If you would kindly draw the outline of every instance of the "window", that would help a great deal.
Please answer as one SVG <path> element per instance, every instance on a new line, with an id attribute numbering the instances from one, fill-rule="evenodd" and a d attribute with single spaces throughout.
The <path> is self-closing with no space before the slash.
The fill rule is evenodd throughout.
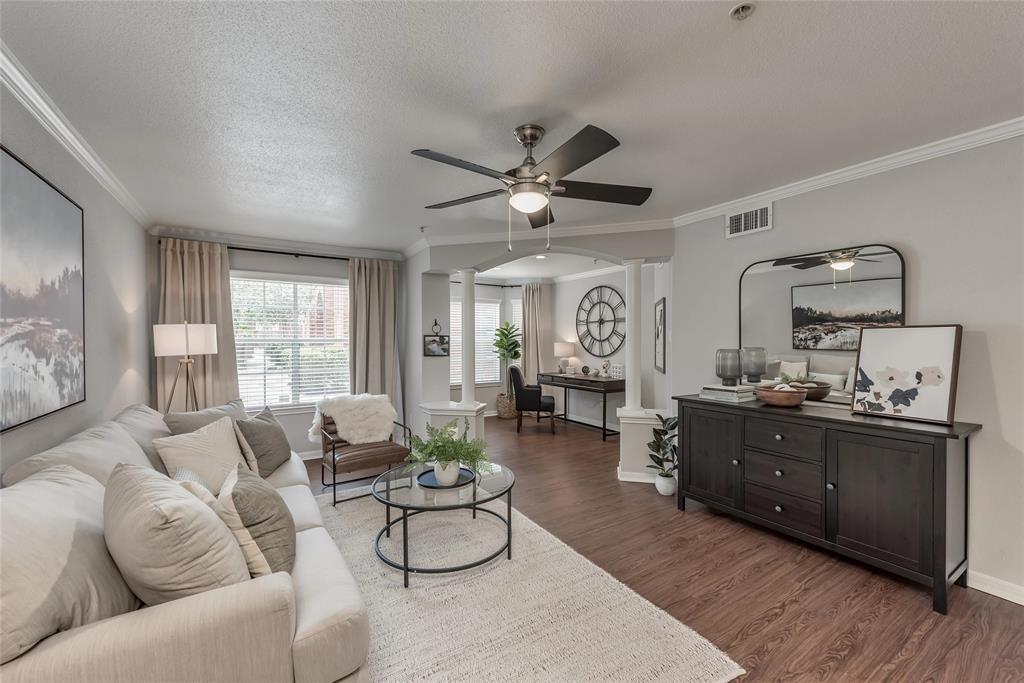
<path id="1" fill-rule="evenodd" d="M 476 357 L 475 380 L 477 384 L 501 382 L 501 362 L 493 347 L 495 329 L 500 325 L 500 303 L 496 301 L 479 301 L 475 302 L 475 349 Z M 454 385 L 461 384 L 462 378 L 461 371 L 461 329 L 461 301 L 453 298 L 450 303 L 451 330 L 450 349 L 450 383 Z"/>
<path id="2" fill-rule="evenodd" d="M 247 406 L 285 406 L 310 404 L 325 396 L 348 393 L 350 387 L 348 357 L 349 298 L 347 285 L 290 281 L 247 275 L 243 277 L 231 277 L 231 294 L 240 396 Z"/>
<path id="3" fill-rule="evenodd" d="M 522 341 L 523 329 L 523 316 L 522 299 L 512 299 L 510 302 L 510 310 L 511 324 L 519 330 L 519 335 L 520 341 Z"/>

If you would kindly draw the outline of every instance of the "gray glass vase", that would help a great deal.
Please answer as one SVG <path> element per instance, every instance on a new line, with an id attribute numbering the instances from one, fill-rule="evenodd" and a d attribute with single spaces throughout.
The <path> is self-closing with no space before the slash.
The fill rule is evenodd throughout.
<path id="1" fill-rule="evenodd" d="M 739 349 L 720 349 L 716 351 L 716 375 L 721 378 L 723 386 L 736 386 L 742 375 Z"/>
<path id="2" fill-rule="evenodd" d="M 766 349 L 762 347 L 744 347 L 740 350 L 742 371 L 747 377 L 747 382 L 755 384 L 760 382 L 767 369 L 767 360 Z"/>

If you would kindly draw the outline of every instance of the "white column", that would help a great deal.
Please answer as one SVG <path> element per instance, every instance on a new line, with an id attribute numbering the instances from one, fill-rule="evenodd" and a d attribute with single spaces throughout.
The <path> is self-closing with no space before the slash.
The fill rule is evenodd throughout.
<path id="1" fill-rule="evenodd" d="M 625 409 L 630 410 L 640 410 L 642 393 L 641 380 L 642 374 L 641 359 L 642 347 L 641 343 L 642 327 L 641 323 L 642 315 L 641 305 L 642 271 L 643 259 L 627 259 L 623 261 L 626 269 L 626 337 L 624 342 L 625 350 Z"/>
<path id="2" fill-rule="evenodd" d="M 462 333 L 462 373 L 461 404 L 466 405 L 475 405 L 475 277 L 476 271 L 468 268 L 461 271 L 461 311 Z"/>

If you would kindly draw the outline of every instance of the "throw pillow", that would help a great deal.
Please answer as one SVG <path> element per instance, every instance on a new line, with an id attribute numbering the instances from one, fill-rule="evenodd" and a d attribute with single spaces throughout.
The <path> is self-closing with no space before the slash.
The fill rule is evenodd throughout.
<path id="1" fill-rule="evenodd" d="M 212 509 L 168 477 L 150 469 L 129 465 L 118 465 L 109 477 L 103 502 L 104 536 L 111 555 L 131 589 L 146 605 L 154 605 L 244 581 L 250 578 L 245 559 L 231 532 Z"/>
<path id="2" fill-rule="evenodd" d="M 249 467 L 261 476 L 266 477 L 291 458 L 291 450 L 284 430 L 269 408 L 265 407 L 260 413 L 248 420 L 240 420 L 236 424 L 242 434 L 244 441 L 251 450 L 257 464 L 256 468 Z"/>
<path id="3" fill-rule="evenodd" d="M 136 404 L 126 408 L 113 418 L 113 421 L 121 425 L 138 444 L 145 453 L 151 464 L 159 471 L 166 473 L 163 469 L 163 464 L 152 444 L 154 439 L 169 436 L 171 432 L 164 420 L 164 416 L 157 411 L 143 404 Z"/>
<path id="4" fill-rule="evenodd" d="M 854 392 L 856 376 L 856 367 L 850 367 L 844 388 L 844 392 L 849 394 L 853 394 Z"/>
<path id="5" fill-rule="evenodd" d="M 0 631 L 0 664 L 20 655 L 50 635 L 137 609 L 140 605 L 109 554 L 104 538 L 103 500 L 104 488 L 96 479 L 67 465 L 57 465 L 36 473 L 13 485 L 0 490 Z"/>
<path id="6" fill-rule="evenodd" d="M 794 380 L 798 378 L 805 378 L 807 375 L 807 362 L 784 361 L 784 360 L 780 362 L 779 371 L 779 377 L 784 379 L 785 375 Z"/>
<path id="7" fill-rule="evenodd" d="M 239 462 L 244 462 L 231 417 L 222 418 L 194 432 L 156 439 L 153 443 L 168 472 L 176 472 L 180 467 L 193 471 L 213 493 L 219 491 L 227 475 L 236 468 Z"/>
<path id="8" fill-rule="evenodd" d="M 223 405 L 192 412 L 170 413 L 164 416 L 164 420 L 173 435 L 183 434 L 193 432 L 226 416 L 239 420 L 247 419 L 243 403 L 239 398 Z"/>
<path id="9" fill-rule="evenodd" d="M 847 381 L 847 374 L 813 373 L 811 373 L 809 379 L 823 382 L 827 382 L 832 385 L 832 389 L 838 391 L 843 391 Z"/>
<path id="10" fill-rule="evenodd" d="M 228 475 L 217 499 L 214 509 L 233 534 L 245 558 L 251 576 L 255 577 L 267 575 L 279 571 L 291 572 L 294 565 L 296 550 L 296 531 L 293 518 L 282 497 L 271 485 L 243 466 L 239 466 L 236 471 Z"/>

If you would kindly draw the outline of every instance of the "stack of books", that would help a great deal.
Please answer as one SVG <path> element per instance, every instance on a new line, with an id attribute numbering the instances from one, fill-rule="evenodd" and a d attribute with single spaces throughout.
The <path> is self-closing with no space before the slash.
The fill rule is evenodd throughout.
<path id="1" fill-rule="evenodd" d="M 739 403 L 757 400 L 756 399 L 753 386 L 749 385 L 727 386 L 719 384 L 703 385 L 699 394 L 699 398 L 716 400 L 733 403 Z"/>

